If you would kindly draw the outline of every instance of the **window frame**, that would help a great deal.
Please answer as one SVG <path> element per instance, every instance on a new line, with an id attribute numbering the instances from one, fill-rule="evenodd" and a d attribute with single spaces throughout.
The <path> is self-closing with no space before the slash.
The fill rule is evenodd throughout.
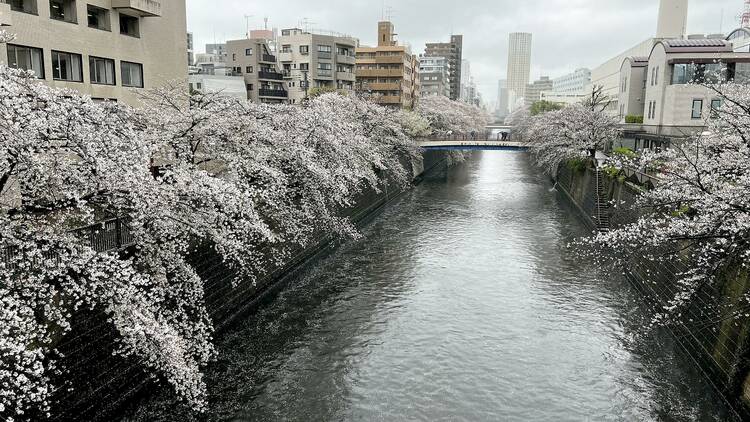
<path id="1" fill-rule="evenodd" d="M 693 99 L 692 101 L 691 114 L 691 119 L 693 120 L 702 119 L 703 117 L 703 110 L 704 100 L 702 99 Z M 700 106 L 698 110 L 698 115 L 696 118 L 696 104 L 700 104 Z"/>
<path id="2" fill-rule="evenodd" d="M 8 2 L 12 11 L 16 12 L 29 14 L 37 16 L 39 15 L 38 10 L 38 0 L 21 0 L 24 5 L 26 5 L 28 1 L 32 6 L 26 10 L 24 8 L 20 8 L 14 7 L 12 2 Z"/>
<path id="3" fill-rule="evenodd" d="M 245 48 L 245 55 L 246 57 L 251 56 L 253 56 L 253 48 L 251 47 L 249 48 Z"/>
<path id="4" fill-rule="evenodd" d="M 96 56 L 89 56 L 89 70 L 90 82 L 92 85 L 115 86 L 117 85 L 116 64 L 115 60 L 108 58 Z M 99 60 L 112 63 L 112 71 L 113 83 L 97 82 L 93 76 L 98 66 L 92 66 L 92 63 L 94 63 Z"/>
<path id="5" fill-rule="evenodd" d="M 123 87 L 134 88 L 145 88 L 144 71 L 144 66 L 140 63 L 121 60 L 120 62 L 121 78 L 121 83 Z M 125 74 L 124 70 L 126 65 L 135 65 L 140 71 L 140 85 L 125 84 Z M 128 72 L 129 77 L 130 76 L 131 72 Z"/>
<path id="6" fill-rule="evenodd" d="M 52 76 L 53 80 L 58 81 L 81 83 L 85 82 L 84 81 L 83 68 L 83 57 L 81 54 L 63 51 L 57 50 L 51 50 L 52 70 Z M 80 80 L 72 79 L 64 79 L 55 77 L 55 55 L 67 55 L 71 58 L 78 58 Z"/>
<path id="7" fill-rule="evenodd" d="M 44 80 L 46 79 L 45 59 L 44 54 L 44 50 L 41 48 L 17 44 L 7 43 L 6 46 L 7 51 L 6 55 L 8 60 L 8 66 L 13 68 L 20 69 L 17 65 L 18 59 L 18 54 L 17 49 L 20 48 L 27 49 L 31 51 L 35 51 L 39 53 L 39 59 L 41 67 L 41 74 L 37 74 L 37 72 L 33 68 L 29 69 L 22 69 L 27 71 L 30 70 L 35 72 L 37 79 Z M 16 66 L 11 65 L 12 62 L 10 58 L 11 47 L 14 51 L 15 55 L 15 60 Z M 32 62 L 33 65 L 33 59 Z"/>
<path id="8" fill-rule="evenodd" d="M 104 8 L 91 4 L 87 4 L 87 27 L 93 29 L 111 32 L 111 22 L 110 11 Z M 102 26 L 93 26 L 90 24 L 89 17 L 92 9 L 103 14 L 104 16 L 104 20 L 106 25 Z"/>
<path id="9" fill-rule="evenodd" d="M 49 15 L 51 20 L 52 20 L 74 24 L 78 24 L 78 13 L 77 7 L 76 0 L 50 0 L 49 3 L 50 11 Z M 63 10 L 63 16 L 62 18 L 54 16 L 52 12 L 53 8 L 53 2 L 57 3 L 61 3 Z M 72 11 L 72 19 L 68 19 L 65 15 L 65 2 L 70 2 Z"/>
<path id="10" fill-rule="evenodd" d="M 140 25 L 140 18 L 120 12 L 118 18 L 119 31 L 120 35 L 122 35 L 134 38 L 141 38 Z M 136 29 L 135 34 L 132 34 L 127 32 L 123 32 L 123 19 L 129 19 L 136 23 L 135 28 Z"/>

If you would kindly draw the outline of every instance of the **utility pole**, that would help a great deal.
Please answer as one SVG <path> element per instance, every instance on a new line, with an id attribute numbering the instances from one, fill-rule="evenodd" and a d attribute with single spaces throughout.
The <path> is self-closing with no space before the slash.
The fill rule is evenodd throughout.
<path id="1" fill-rule="evenodd" d="M 244 15 L 244 17 L 246 21 L 246 32 L 245 36 L 249 38 L 250 30 L 250 18 L 254 17 L 254 15 Z"/>

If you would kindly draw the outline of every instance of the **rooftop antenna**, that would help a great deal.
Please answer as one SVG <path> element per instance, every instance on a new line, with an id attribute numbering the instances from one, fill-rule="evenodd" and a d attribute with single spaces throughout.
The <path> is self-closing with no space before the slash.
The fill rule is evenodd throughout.
<path id="1" fill-rule="evenodd" d="M 316 24 L 315 22 L 309 21 L 311 20 L 306 17 L 302 19 L 300 27 L 301 25 L 305 31 L 306 32 L 310 32 L 310 28 L 311 26 Z"/>
<path id="2" fill-rule="evenodd" d="M 741 19 L 741 26 L 744 28 L 750 27 L 750 0 L 745 0 L 744 9 Z"/>
<path id="3" fill-rule="evenodd" d="M 249 36 L 250 32 L 250 18 L 254 17 L 254 15 L 244 15 L 244 17 L 246 21 L 246 36 L 250 37 Z"/>
<path id="4" fill-rule="evenodd" d="M 385 9 L 384 14 L 385 14 L 384 19 L 391 22 L 394 16 L 394 8 L 389 6 L 388 5 Z"/>
<path id="5" fill-rule="evenodd" d="M 268 25 L 269 17 L 264 17 L 264 30 L 268 30 Z"/>

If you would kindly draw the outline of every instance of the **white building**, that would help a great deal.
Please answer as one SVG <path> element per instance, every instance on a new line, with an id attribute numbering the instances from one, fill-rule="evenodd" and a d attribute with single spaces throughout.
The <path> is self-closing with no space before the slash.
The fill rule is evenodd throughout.
<path id="1" fill-rule="evenodd" d="M 421 84 L 420 96 L 428 96 L 437 95 L 450 97 L 451 83 L 449 69 L 449 60 L 444 57 L 436 57 L 420 56 L 419 61 L 420 65 L 419 72 Z"/>
<path id="2" fill-rule="evenodd" d="M 214 93 L 220 93 L 221 95 L 236 98 L 245 101 L 247 97 L 246 85 L 243 76 L 229 76 L 201 74 L 196 74 L 188 76 L 189 87 L 191 92 Z"/>
<path id="3" fill-rule="evenodd" d="M 507 84 L 510 108 L 509 111 L 513 111 L 521 101 L 525 95 L 525 91 L 530 79 L 531 57 L 532 34 L 528 33 L 510 33 L 509 38 L 508 63 L 507 74 Z"/>
<path id="4" fill-rule="evenodd" d="M 509 102 L 507 84 L 507 79 L 502 79 L 498 81 L 497 113 L 500 117 L 508 115 Z"/>
<path id="5" fill-rule="evenodd" d="M 586 92 L 587 87 L 591 85 L 591 70 L 584 68 L 575 70 L 574 72 L 557 78 L 553 80 L 553 87 L 552 91 L 557 94 L 580 94 Z"/>
<path id="6" fill-rule="evenodd" d="M 611 100 L 609 111 L 618 115 L 620 108 L 618 102 L 620 90 L 620 69 L 624 60 L 629 57 L 648 57 L 655 44 L 662 39 L 674 39 L 685 38 L 687 32 L 686 28 L 688 5 L 688 0 L 660 0 L 659 13 L 655 37 L 647 39 L 605 62 L 592 70 L 591 79 L 592 86 L 601 86 L 604 94 Z"/>

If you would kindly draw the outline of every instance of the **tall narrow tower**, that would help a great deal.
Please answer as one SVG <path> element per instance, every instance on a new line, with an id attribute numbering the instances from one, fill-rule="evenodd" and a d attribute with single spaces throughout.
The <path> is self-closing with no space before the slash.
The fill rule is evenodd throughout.
<path id="1" fill-rule="evenodd" d="M 510 33 L 509 38 L 508 63 L 507 76 L 507 85 L 509 101 L 509 112 L 515 111 L 516 103 L 525 96 L 525 91 L 530 79 L 531 55 L 532 33 Z"/>
<path id="2" fill-rule="evenodd" d="M 743 11 L 742 18 L 742 22 L 741 27 L 746 28 L 750 27 L 750 0 L 745 0 L 744 10 Z"/>
<path id="3" fill-rule="evenodd" d="M 657 27 L 656 38 L 684 38 L 687 32 L 688 0 L 660 0 L 659 14 Z"/>

